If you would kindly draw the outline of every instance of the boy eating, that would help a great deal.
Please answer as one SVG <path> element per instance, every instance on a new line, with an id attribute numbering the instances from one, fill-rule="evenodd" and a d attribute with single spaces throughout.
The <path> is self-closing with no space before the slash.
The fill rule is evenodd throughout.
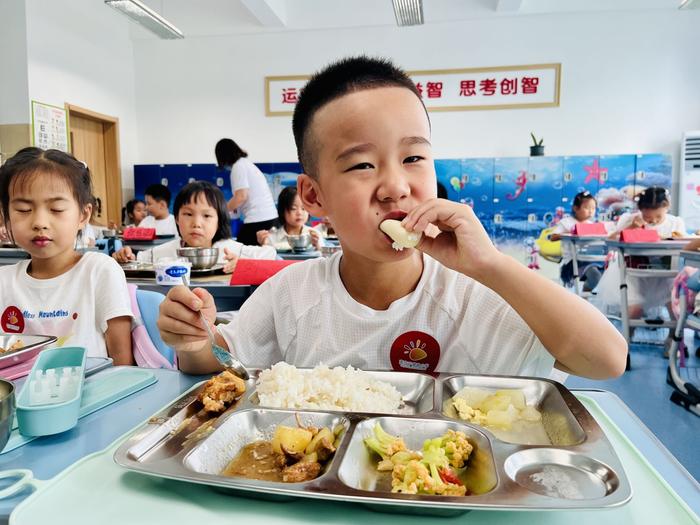
<path id="1" fill-rule="evenodd" d="M 170 190 L 165 186 L 161 184 L 152 184 L 145 189 L 145 195 L 146 207 L 148 214 L 140 223 L 138 227 L 149 228 L 156 228 L 156 235 L 178 235 L 177 229 L 174 217 L 169 213 L 169 207 L 171 196 Z"/>
<path id="2" fill-rule="evenodd" d="M 435 173 L 430 141 L 431 129 L 427 113 L 412 79 L 388 61 L 359 57 L 342 60 L 314 75 L 303 90 L 294 112 L 293 127 L 298 153 L 304 172 L 298 179 L 298 190 L 306 209 L 314 216 L 327 216 L 337 232 L 343 251 L 331 257 L 292 265 L 262 284 L 243 306 L 234 323 L 219 327 L 218 342 L 248 366 L 268 367 L 280 360 L 302 367 L 312 367 L 322 361 L 329 366 L 350 365 L 363 369 L 548 376 L 554 364 L 560 370 L 597 379 L 620 375 L 625 368 L 626 344 L 621 335 L 593 306 L 496 250 L 470 207 L 436 197 Z M 181 370 L 193 374 L 219 370 L 198 315 L 200 308 L 212 323 L 216 315 L 213 298 L 204 289 L 173 288 L 162 304 L 158 324 L 164 341 L 177 351 Z M 393 249 L 397 243 L 379 227 L 388 219 L 399 220 L 406 230 L 419 236 L 415 248 Z"/>

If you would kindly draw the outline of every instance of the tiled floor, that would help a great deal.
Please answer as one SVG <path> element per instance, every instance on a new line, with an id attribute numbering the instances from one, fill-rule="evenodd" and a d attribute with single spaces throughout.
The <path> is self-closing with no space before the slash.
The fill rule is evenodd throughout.
<path id="1" fill-rule="evenodd" d="M 690 473 L 696 480 L 700 481 L 700 417 L 671 402 L 669 398 L 673 390 L 666 382 L 666 374 L 668 361 L 662 357 L 663 347 L 658 345 L 642 344 L 633 344 L 631 352 L 632 369 L 616 380 L 600 381 L 571 377 L 565 383 L 568 388 L 594 388 L 608 390 L 618 395 L 669 450 Z M 681 372 L 682 376 L 700 386 L 700 359 L 694 356 L 691 345 L 691 356 L 687 364 L 689 368 Z M 692 332 L 686 331 L 686 342 L 693 343 Z"/>

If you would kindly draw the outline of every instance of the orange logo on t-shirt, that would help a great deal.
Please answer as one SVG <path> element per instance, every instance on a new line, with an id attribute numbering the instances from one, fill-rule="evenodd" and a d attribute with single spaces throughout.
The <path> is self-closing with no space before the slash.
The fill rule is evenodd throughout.
<path id="1" fill-rule="evenodd" d="M 0 326 L 5 333 L 23 333 L 25 324 L 23 315 L 20 310 L 14 306 L 9 306 L 4 311 L 0 320 Z"/>
<path id="2" fill-rule="evenodd" d="M 431 336 L 423 332 L 417 331 L 411 331 L 403 334 L 396 338 L 392 345 L 390 353 L 390 359 L 393 370 L 401 371 L 421 372 L 431 374 L 435 372 L 440 358 L 440 347 L 438 342 Z"/>

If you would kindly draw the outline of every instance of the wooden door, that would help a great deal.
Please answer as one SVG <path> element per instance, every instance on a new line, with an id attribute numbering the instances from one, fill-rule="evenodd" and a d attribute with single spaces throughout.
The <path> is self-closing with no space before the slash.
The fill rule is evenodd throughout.
<path id="1" fill-rule="evenodd" d="M 75 115 L 70 118 L 72 153 L 77 159 L 86 162 L 90 170 L 93 187 L 93 193 L 96 199 L 96 204 L 93 209 L 93 223 L 107 227 L 107 211 L 106 206 L 107 202 L 105 156 L 104 131 L 102 122 Z"/>
<path id="2" fill-rule="evenodd" d="M 110 221 L 121 224 L 122 192 L 119 159 L 118 128 L 118 119 L 104 115 L 68 104 L 65 104 L 69 114 L 71 150 L 74 156 L 88 165 L 91 175 L 93 187 L 93 193 L 97 202 L 93 210 L 93 222 L 106 227 Z"/>

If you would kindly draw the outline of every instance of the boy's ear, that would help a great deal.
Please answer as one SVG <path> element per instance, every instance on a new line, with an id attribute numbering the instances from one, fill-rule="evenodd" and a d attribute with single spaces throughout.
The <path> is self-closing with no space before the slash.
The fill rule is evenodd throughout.
<path id="1" fill-rule="evenodd" d="M 305 209 L 313 216 L 319 217 L 327 215 L 324 206 L 322 202 L 322 198 L 318 181 L 306 174 L 300 174 L 297 179 L 297 191 L 303 204 Z"/>

